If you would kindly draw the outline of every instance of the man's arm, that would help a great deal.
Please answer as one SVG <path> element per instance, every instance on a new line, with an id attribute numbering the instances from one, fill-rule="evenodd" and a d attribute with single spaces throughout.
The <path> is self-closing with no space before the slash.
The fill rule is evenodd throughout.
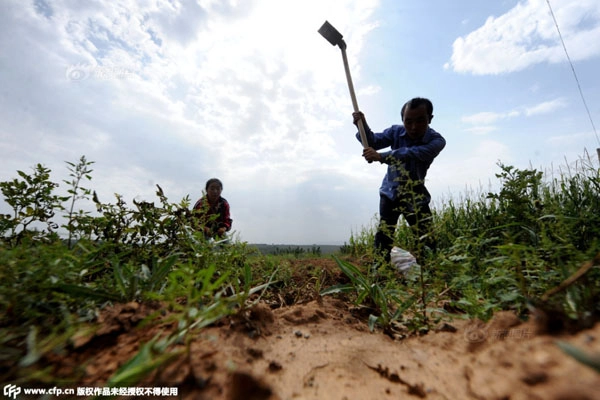
<path id="1" fill-rule="evenodd" d="M 364 128 L 368 146 L 370 146 L 373 141 L 373 133 L 366 121 L 364 114 L 360 111 L 355 111 L 357 112 L 353 112 L 353 124 L 358 127 L 359 120 L 360 122 L 361 120 Z M 362 139 L 360 135 L 360 131 L 355 134 L 356 139 L 362 144 Z"/>
<path id="2" fill-rule="evenodd" d="M 362 120 L 366 135 L 368 144 L 368 146 L 376 150 L 382 149 L 391 146 L 393 142 L 393 136 L 392 132 L 394 127 L 389 128 L 380 133 L 374 133 L 369 126 L 363 113 L 359 111 L 353 113 L 353 122 L 356 126 L 359 120 Z M 355 136 L 356 136 L 357 140 L 361 141 L 360 132 L 357 132 Z"/>
<path id="3" fill-rule="evenodd" d="M 431 135 L 433 136 L 428 142 L 421 145 L 409 147 L 401 147 L 392 151 L 380 153 L 385 162 L 389 163 L 392 159 L 396 159 L 400 161 L 405 161 L 409 159 L 415 159 L 427 163 L 431 163 L 444 148 L 446 144 L 445 140 L 439 133 L 435 132 Z"/>

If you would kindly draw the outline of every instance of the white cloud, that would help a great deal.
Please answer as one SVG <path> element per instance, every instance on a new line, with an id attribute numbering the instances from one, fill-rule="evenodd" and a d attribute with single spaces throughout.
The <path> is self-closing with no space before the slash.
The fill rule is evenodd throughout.
<path id="1" fill-rule="evenodd" d="M 557 99 L 541 103 L 534 106 L 525 108 L 524 112 L 526 116 L 530 116 L 534 115 L 550 113 L 558 109 L 566 107 L 567 103 L 563 98 Z"/>
<path id="2" fill-rule="evenodd" d="M 522 70 L 537 63 L 554 63 L 566 61 L 566 57 L 546 1 L 542 0 L 528 0 L 519 2 L 513 9 L 498 17 L 490 16 L 483 26 L 463 37 L 459 37 L 453 44 L 453 53 L 445 68 L 458 72 L 478 75 L 507 73 Z M 600 2 L 593 0 L 572 1 L 568 0 L 554 0 L 552 6 L 571 59 L 575 61 L 600 56 Z"/>
<path id="3" fill-rule="evenodd" d="M 461 120 L 466 123 L 473 124 L 491 124 L 501 119 L 505 118 L 510 114 L 506 113 L 486 112 L 481 112 L 479 113 L 462 117 Z"/>
<path id="4" fill-rule="evenodd" d="M 547 101 L 531 106 L 521 106 L 516 109 L 504 112 L 483 111 L 475 114 L 468 115 L 461 117 L 461 121 L 467 124 L 476 125 L 491 125 L 501 120 L 519 117 L 523 115 L 529 117 L 531 116 L 550 113 L 567 106 L 566 100 L 562 98 Z"/>
<path id="5" fill-rule="evenodd" d="M 487 111 L 461 117 L 461 122 L 474 126 L 466 128 L 465 131 L 478 135 L 484 135 L 494 131 L 498 130 L 498 127 L 493 125 L 503 120 L 521 117 L 522 116 L 528 117 L 551 113 L 561 108 L 566 107 L 567 103 L 563 98 L 558 98 L 553 100 L 547 101 L 531 106 L 521 106 L 516 109 L 505 112 L 491 112 Z"/>
<path id="6" fill-rule="evenodd" d="M 247 241 L 321 243 L 348 239 L 349 230 L 369 221 L 377 211 L 379 186 L 386 166 L 364 162 L 350 117 L 351 107 L 340 52 L 316 32 L 326 18 L 343 34 L 348 46 L 348 55 L 357 94 L 383 117 L 399 95 L 395 88 L 410 89 L 412 84 L 422 86 L 425 81 L 399 76 L 398 67 L 407 73 L 420 62 L 400 63 L 408 53 L 397 51 L 402 42 L 377 43 L 380 49 L 389 49 L 393 57 L 380 59 L 376 45 L 365 52 L 366 41 L 381 40 L 374 31 L 381 18 L 386 38 L 403 37 L 390 2 L 378 13 L 379 1 L 327 0 L 199 0 L 95 2 L 75 2 L 71 0 L 0 0 L 0 137 L 1 181 L 14 178 L 16 170 L 25 170 L 39 162 L 52 169 L 55 182 L 67 175 L 64 161 L 76 161 L 82 155 L 95 162 L 92 185 L 103 201 L 114 201 L 114 192 L 122 194 L 129 205 L 134 197 L 154 202 L 157 183 L 174 202 L 189 194 L 193 200 L 200 196 L 207 178 L 220 177 L 225 185 L 224 196 L 231 202 L 235 229 Z M 565 105 L 561 99 L 542 93 L 548 82 L 539 76 L 539 104 L 508 103 L 506 111 L 483 108 L 463 118 L 459 125 L 442 129 L 449 144 L 428 174 L 435 197 L 451 183 L 456 187 L 494 174 L 496 160 L 516 151 L 510 135 L 498 136 L 509 124 L 539 121 L 539 115 L 551 115 Z M 450 73 L 442 79 L 434 73 L 426 80 L 439 83 L 440 110 L 464 110 L 466 102 L 491 105 L 488 92 L 481 97 L 470 86 L 484 83 Z M 571 41 L 577 32 L 592 31 L 598 18 L 593 12 L 583 21 L 574 10 L 590 4 L 587 0 L 568 6 L 556 1 Z M 492 92 L 497 97 L 538 102 L 533 96 L 523 97 L 523 90 L 534 83 L 529 82 L 510 92 L 515 85 L 506 85 L 506 92 Z M 434 34 L 447 36 L 448 26 L 457 26 L 465 16 L 447 14 L 448 24 L 436 25 Z M 553 38 L 553 23 L 538 23 L 532 28 L 538 36 Z M 473 65 L 478 65 L 485 52 L 473 51 Z M 414 30 L 420 15 L 400 28 Z M 449 123 L 442 111 L 435 124 Z M 507 143 L 487 140 L 493 134 Z M 555 131 L 548 129 L 543 138 L 551 137 Z M 386 127 L 372 117 L 373 126 Z M 498 65 L 502 66 L 505 55 L 499 54 Z M 540 140 L 540 154 L 548 154 Z M 460 78 L 460 96 L 454 88 Z M 510 37 L 502 32 L 497 38 L 504 40 Z M 495 19 L 489 25 L 502 29 Z M 513 43 L 519 43 L 518 28 Z M 534 40 L 525 49 L 536 48 Z M 425 11 L 438 12 L 432 5 Z M 0 200 L 0 213 L 6 209 Z M 574 16 L 570 23 L 564 16 Z"/>
<path id="7" fill-rule="evenodd" d="M 495 126 L 476 126 L 478 127 L 474 127 L 465 129 L 465 131 L 476 135 L 486 135 L 490 133 L 491 132 L 497 131 L 499 129 Z"/>
<path id="8" fill-rule="evenodd" d="M 461 117 L 461 122 L 474 126 L 463 129 L 467 132 L 476 135 L 485 135 L 498 130 L 498 127 L 492 124 L 498 123 L 501 120 L 516 117 L 520 115 L 519 111 L 514 110 L 502 113 L 494 112 L 483 112 Z"/>
<path id="9" fill-rule="evenodd" d="M 92 183 L 103 201 L 114 201 L 113 193 L 121 193 L 128 202 L 134 198 L 152 199 L 158 183 L 173 202 L 189 193 L 194 201 L 210 176 L 222 177 L 236 217 L 236 226 L 246 238 L 275 237 L 287 242 L 298 240 L 320 242 L 348 237 L 349 227 L 364 219 L 367 209 L 357 212 L 363 193 L 344 193 L 351 199 L 332 206 L 325 200 L 316 203 L 313 219 L 304 216 L 313 203 L 307 197 L 325 189 L 319 182 L 327 171 L 328 183 L 357 188 L 365 173 L 348 174 L 346 168 L 365 169 L 360 156 L 350 161 L 336 149 L 336 130 L 354 131 L 348 116 L 348 94 L 339 48 L 334 48 L 316 32 L 326 18 L 344 34 L 355 81 L 361 79 L 357 60 L 365 36 L 378 25 L 370 18 L 379 1 L 319 0 L 204 1 L 182 0 L 167 2 L 127 1 L 123 2 L 75 3 L 66 0 L 26 2 L 7 0 L 0 3 L 0 63 L 3 67 L 0 97 L 0 156 L 4 160 L 0 180 L 11 179 L 17 169 L 25 170 L 39 162 L 54 170 L 57 182 L 65 175 L 64 161 L 76 161 L 82 154 L 95 163 Z M 275 212 L 291 222 L 284 224 L 264 219 Z M 289 228 L 299 221 L 306 221 L 306 226 Z M 296 190 L 297 182 L 302 182 L 306 192 Z M 358 88 L 372 94 L 377 87 Z"/>

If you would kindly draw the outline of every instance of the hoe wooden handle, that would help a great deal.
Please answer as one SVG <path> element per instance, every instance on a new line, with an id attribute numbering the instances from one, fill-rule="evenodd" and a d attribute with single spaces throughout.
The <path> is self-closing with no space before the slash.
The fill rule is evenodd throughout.
<path id="1" fill-rule="evenodd" d="M 345 46 L 340 45 L 345 71 L 346 76 L 351 98 L 353 106 L 354 112 L 358 112 L 359 109 L 353 85 L 348 61 Z M 361 141 L 363 148 L 369 147 L 364 126 L 362 118 L 358 121 L 358 125 Z"/>

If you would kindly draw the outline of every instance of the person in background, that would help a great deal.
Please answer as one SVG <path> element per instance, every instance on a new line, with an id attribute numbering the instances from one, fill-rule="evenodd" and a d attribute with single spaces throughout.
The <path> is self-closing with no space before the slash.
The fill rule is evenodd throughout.
<path id="1" fill-rule="evenodd" d="M 232 220 L 230 216 L 230 206 L 227 200 L 221 196 L 223 185 L 219 179 L 215 178 L 211 178 L 206 183 L 205 189 L 206 193 L 195 204 L 193 208 L 193 215 L 197 220 L 207 239 L 222 238 L 226 232 L 230 230 L 232 226 Z"/>
<path id="2" fill-rule="evenodd" d="M 433 117 L 433 106 L 430 100 L 423 98 L 413 98 L 403 105 L 401 111 L 402 125 L 393 125 L 380 133 L 375 133 L 368 127 L 364 114 L 359 111 L 353 113 L 353 122 L 356 126 L 359 120 L 363 121 L 369 146 L 363 150 L 363 156 L 369 164 L 375 161 L 388 165 L 387 172 L 379 189 L 380 197 L 379 213 L 380 220 L 375 237 L 375 249 L 388 263 L 390 260 L 390 252 L 393 246 L 394 234 L 398 220 L 401 214 L 418 236 L 426 238 L 425 245 L 435 250 L 435 243 L 430 233 L 431 213 L 429 205 L 431 197 L 424 183 L 427 172 L 434 159 L 445 147 L 447 141 L 437 132 L 429 127 Z M 380 152 L 376 151 L 389 147 L 390 151 Z M 357 132 L 356 137 L 360 140 L 360 136 Z"/>

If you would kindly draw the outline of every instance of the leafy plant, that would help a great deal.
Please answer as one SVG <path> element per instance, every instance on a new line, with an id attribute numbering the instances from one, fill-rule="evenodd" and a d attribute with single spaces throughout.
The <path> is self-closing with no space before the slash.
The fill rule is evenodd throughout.
<path id="1" fill-rule="evenodd" d="M 66 217 L 68 221 L 65 227 L 68 232 L 68 238 L 67 240 L 69 247 L 72 247 L 72 241 L 79 230 L 89 238 L 91 232 L 88 218 L 89 212 L 85 212 L 80 210 L 76 213 L 75 208 L 75 204 L 78 200 L 87 199 L 92 195 L 92 191 L 81 186 L 81 182 L 84 178 L 88 180 L 92 180 L 90 167 L 93 163 L 86 160 L 85 156 L 82 156 L 77 164 L 67 161 L 71 179 L 70 181 L 64 180 L 63 182 L 71 187 L 67 190 L 69 195 L 60 199 L 64 201 L 70 200 L 70 204 Z M 74 224 L 80 224 L 78 227 Z"/>
<path id="2" fill-rule="evenodd" d="M 382 283 L 375 274 L 364 273 L 356 266 L 335 256 L 333 257 L 344 274 L 350 279 L 349 283 L 334 285 L 320 292 L 321 296 L 339 293 L 354 293 L 356 297 L 354 301 L 356 305 L 365 305 L 373 311 L 369 316 L 368 323 L 370 330 L 373 331 L 376 324 L 385 329 L 389 328 L 392 322 L 398 320 L 402 315 L 405 310 L 415 302 L 413 298 L 404 301 L 400 299 L 398 290 Z M 393 303 L 397 307 L 392 307 Z"/>
<path id="3" fill-rule="evenodd" d="M 0 225 L 0 234 L 5 236 L 5 241 L 12 245 L 18 245 L 26 236 L 42 239 L 53 233 L 58 226 L 52 220 L 57 210 L 62 210 L 61 199 L 58 195 L 54 194 L 54 189 L 59 185 L 49 180 L 51 170 L 38 163 L 31 176 L 21 171 L 16 171 L 21 178 L 10 181 L 0 182 L 0 189 L 5 198 L 6 203 L 13 207 L 13 215 L 4 216 Z M 30 227 L 40 228 L 45 226 L 41 232 L 32 231 Z"/>
<path id="4" fill-rule="evenodd" d="M 441 303 L 448 310 L 484 319 L 490 318 L 495 311 L 510 309 L 523 316 L 527 314 L 526 302 L 536 299 L 572 275 L 583 262 L 594 257 L 600 249 L 600 169 L 593 166 L 591 160 L 582 159 L 548 182 L 541 171 L 523 170 L 501 164 L 499 174 L 500 188 L 497 192 L 471 193 L 456 200 L 450 198 L 433 212 L 431 231 L 437 245 L 434 253 L 427 252 L 410 227 L 401 221 L 396 231 L 394 244 L 404 249 L 410 249 L 420 254 L 421 267 L 409 279 L 411 291 L 417 290 L 420 301 L 413 306 L 413 317 L 435 307 L 435 302 Z M 598 282 L 600 271 L 593 268 L 578 282 L 548 300 L 554 308 L 563 310 L 573 321 L 589 319 L 591 315 L 599 315 L 600 288 Z M 373 227 L 367 227 L 359 234 L 353 234 L 352 240 L 345 250 L 345 254 L 365 254 L 373 243 L 366 240 L 373 235 Z"/>
<path id="5" fill-rule="evenodd" d="M 44 354 L 65 343 L 65 338 L 73 334 L 79 322 L 94 320 L 100 307 L 115 302 L 154 300 L 169 303 L 179 327 L 178 334 L 184 336 L 190 329 L 203 327 L 244 308 L 250 297 L 269 284 L 254 284 L 249 266 L 245 263 L 247 250 L 244 244 L 237 243 L 217 249 L 205 240 L 202 234 L 194 231 L 187 208 L 190 202 L 187 197 L 177 204 L 169 202 L 161 188 L 157 186 L 159 206 L 146 202 L 134 202 L 134 209 L 130 209 L 122 196 L 116 195 L 116 204 L 103 204 L 93 191 L 82 186 L 83 179 L 91 180 L 91 163 L 81 156 L 78 164 L 67 162 L 71 180 L 66 180 L 68 197 L 54 194 L 57 185 L 50 180 L 50 170 L 38 165 L 31 176 L 19 171 L 19 179 L 0 184 L 7 203 L 15 209 L 13 216 L 3 216 L 1 224 L 4 244 L 0 246 L 0 331 L 12 333 L 3 336 L 0 346 L 2 354 L 11 355 L 4 361 L 21 360 L 21 365 L 32 365 Z M 117 381 L 136 370 L 138 363 L 155 363 L 148 357 L 162 341 L 148 345 L 139 357 L 116 377 Z M 53 231 L 59 226 L 51 219 L 65 210 L 67 241 Z M 76 202 L 93 200 L 99 215 L 75 210 Z M 33 225 L 45 222 L 50 229 L 39 232 Z M 238 285 L 239 272 L 243 273 L 243 287 Z M 237 287 L 235 294 L 226 291 L 231 287 Z M 70 202 L 65 208 L 60 202 Z"/>
<path id="6" fill-rule="evenodd" d="M 399 323 L 412 332 L 425 332 L 436 315 L 459 314 L 486 319 L 499 310 L 513 310 L 525 318 L 530 303 L 542 301 L 574 322 L 595 320 L 600 314 L 600 271 L 595 260 L 581 273 L 580 265 L 600 254 L 600 170 L 584 159 L 547 182 L 538 170 L 523 170 L 500 164 L 500 190 L 451 199 L 435 210 L 429 222 L 432 228 L 419 238 L 407 224 L 399 224 L 393 244 L 418 253 L 420 265 L 402 278 L 384 264 L 376 272 L 364 266 L 379 261 L 373 250 L 374 226 L 352 233 L 348 244 L 343 247 L 344 255 L 353 262 L 334 257 L 338 266 L 348 280 L 320 290 L 326 281 L 324 271 L 315 267 L 300 283 L 295 268 L 298 257 L 321 257 L 320 247 L 281 249 L 280 254 L 263 255 L 234 240 L 228 245 L 216 247 L 195 230 L 188 197 L 173 204 L 157 184 L 156 201 L 133 201 L 131 206 L 117 193 L 113 204 L 103 202 L 83 182 L 91 180 L 91 162 L 82 156 L 76 164 L 67 162 L 70 179 L 65 181 L 67 196 L 56 195 L 57 184 L 50 178 L 50 170 L 38 164 L 30 175 L 18 170 L 18 179 L 0 183 L 4 200 L 14 210 L 0 219 L 0 366 L 5 379 L 53 381 L 49 368 L 31 373 L 45 354 L 61 350 L 83 323 L 92 323 L 102 308 L 121 301 L 159 302 L 166 314 L 154 313 L 143 323 L 172 322 L 176 329 L 141 346 L 139 353 L 113 375 L 112 384 L 138 379 L 181 354 L 187 354 L 190 334 L 227 316 L 244 311 L 260 300 L 292 304 L 301 284 L 323 295 L 344 294 L 369 315 L 365 318 L 371 331 L 378 326 L 389 332 Z M 75 207 L 87 201 L 97 212 L 84 212 Z M 61 214 L 66 220 L 63 233 L 54 219 Z M 424 244 L 433 237 L 438 246 L 430 252 Z"/>

